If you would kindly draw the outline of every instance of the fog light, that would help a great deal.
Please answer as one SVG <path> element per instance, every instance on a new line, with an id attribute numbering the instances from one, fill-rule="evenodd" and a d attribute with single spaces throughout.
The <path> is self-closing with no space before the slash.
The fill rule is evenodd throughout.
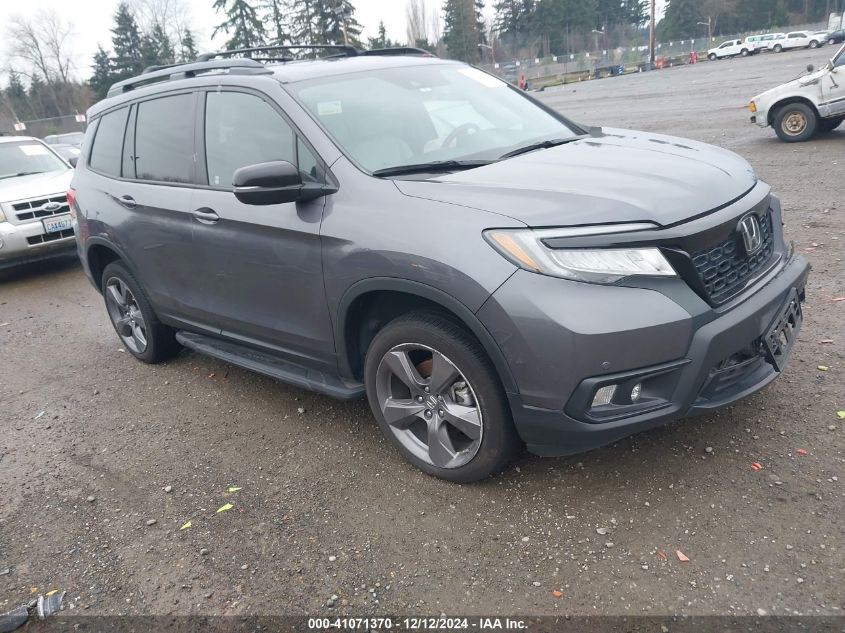
<path id="1" fill-rule="evenodd" d="M 639 400 L 641 393 L 642 386 L 641 383 L 637 383 L 632 389 L 630 396 L 631 402 L 635 403 Z"/>
<path id="2" fill-rule="evenodd" d="M 592 403 L 592 407 L 607 405 L 611 403 L 616 390 L 616 385 L 609 385 L 599 389 L 596 393 Z"/>

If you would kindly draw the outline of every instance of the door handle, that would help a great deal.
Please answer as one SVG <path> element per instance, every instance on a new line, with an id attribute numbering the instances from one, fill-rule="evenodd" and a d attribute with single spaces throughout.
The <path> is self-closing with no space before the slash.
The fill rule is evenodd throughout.
<path id="1" fill-rule="evenodd" d="M 218 215 L 214 210 L 207 208 L 201 208 L 193 211 L 193 217 L 201 223 L 206 224 L 215 224 L 221 219 Z"/>
<path id="2" fill-rule="evenodd" d="M 121 205 L 128 209 L 133 209 L 137 207 L 137 203 L 133 197 L 129 195 L 123 195 L 115 199 L 121 204 Z"/>

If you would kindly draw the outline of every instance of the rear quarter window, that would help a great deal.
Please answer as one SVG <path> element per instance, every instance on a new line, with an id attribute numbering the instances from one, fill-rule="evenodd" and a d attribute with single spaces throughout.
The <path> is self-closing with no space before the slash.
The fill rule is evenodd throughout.
<path id="1" fill-rule="evenodd" d="M 98 122 L 89 160 L 89 166 L 94 170 L 110 176 L 117 177 L 121 176 L 121 161 L 123 142 L 128 112 L 128 107 L 124 107 L 101 116 Z"/>
<path id="2" fill-rule="evenodd" d="M 134 167 L 135 174 L 126 174 L 137 179 L 165 182 L 186 183 L 193 182 L 194 162 L 194 95 L 189 93 L 157 98 L 141 102 L 137 106 L 135 132 Z"/>

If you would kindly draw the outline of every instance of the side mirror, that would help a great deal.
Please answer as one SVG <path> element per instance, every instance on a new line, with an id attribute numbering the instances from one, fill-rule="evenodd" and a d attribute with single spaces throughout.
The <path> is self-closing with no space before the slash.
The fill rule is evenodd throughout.
<path id="1" fill-rule="evenodd" d="M 258 205 L 268 205 L 294 202 L 299 200 L 303 183 L 298 169 L 291 163 L 284 161 L 273 161 L 246 166 L 238 169 L 233 173 L 233 187 L 236 198 L 245 204 Z"/>
<path id="2" fill-rule="evenodd" d="M 78 156 L 74 156 L 67 159 L 70 165 L 75 168 L 76 167 L 78 162 Z"/>
<path id="3" fill-rule="evenodd" d="M 806 68 L 806 69 L 808 73 L 812 73 L 815 69 L 815 68 L 813 64 L 808 64 Z"/>

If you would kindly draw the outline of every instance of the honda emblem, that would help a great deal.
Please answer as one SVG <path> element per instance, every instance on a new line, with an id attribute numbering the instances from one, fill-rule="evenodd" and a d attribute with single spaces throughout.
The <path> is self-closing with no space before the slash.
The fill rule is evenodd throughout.
<path id="1" fill-rule="evenodd" d="M 759 222 L 755 214 L 749 214 L 741 219 L 738 226 L 738 230 L 742 237 L 746 254 L 751 255 L 757 252 L 763 246 L 763 238 Z"/>

